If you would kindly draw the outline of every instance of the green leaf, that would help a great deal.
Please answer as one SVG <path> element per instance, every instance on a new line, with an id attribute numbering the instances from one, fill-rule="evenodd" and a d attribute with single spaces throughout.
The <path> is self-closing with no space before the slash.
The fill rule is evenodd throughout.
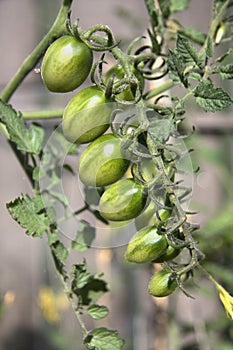
<path id="1" fill-rule="evenodd" d="M 179 34 L 178 35 L 177 43 L 176 45 L 178 54 L 180 55 L 183 62 L 190 64 L 193 64 L 194 66 L 202 68 L 202 64 L 203 58 L 199 56 L 197 49 L 193 46 L 187 38 Z"/>
<path id="2" fill-rule="evenodd" d="M 58 240 L 55 241 L 55 242 L 51 244 L 51 248 L 53 252 L 53 253 L 56 257 L 60 264 L 64 264 L 68 256 L 69 251 L 68 250 L 64 245 L 63 243 Z"/>
<path id="3" fill-rule="evenodd" d="M 171 1 L 169 0 L 158 0 L 159 6 L 160 9 L 164 18 L 166 19 L 170 16 L 171 12 L 170 9 Z"/>
<path id="4" fill-rule="evenodd" d="M 7 204 L 7 208 L 13 219 L 17 221 L 22 227 L 26 229 L 26 234 L 31 235 L 35 237 L 42 237 L 44 232 L 48 230 L 50 231 L 52 223 L 50 218 L 47 214 L 42 198 L 38 195 L 31 199 L 28 195 L 22 195 Z"/>
<path id="5" fill-rule="evenodd" d="M 84 343 L 87 345 L 89 349 L 104 350 L 122 350 L 125 343 L 123 339 L 119 338 L 118 333 L 118 332 L 113 330 L 109 330 L 106 328 L 102 327 L 94 329 L 90 332 L 84 340 Z"/>
<path id="6" fill-rule="evenodd" d="M 97 320 L 100 319 L 105 318 L 108 314 L 108 308 L 105 306 L 98 305 L 96 304 L 92 304 L 87 308 L 87 312 L 92 318 Z"/>
<path id="7" fill-rule="evenodd" d="M 150 17 L 152 26 L 153 28 L 157 27 L 158 23 L 158 12 L 155 6 L 154 0 L 145 0 L 146 5 L 147 7 L 148 13 Z"/>
<path id="8" fill-rule="evenodd" d="M 206 34 L 205 34 L 201 32 L 195 28 L 191 27 L 184 27 L 179 29 L 179 33 L 180 33 L 188 38 L 194 42 L 200 45 L 203 45 L 206 39 Z"/>
<path id="9" fill-rule="evenodd" d="M 185 66 L 183 65 L 181 56 L 179 54 L 176 50 L 170 50 L 169 52 L 168 59 L 168 63 L 169 75 L 172 80 L 176 83 L 178 83 L 183 86 L 187 88 L 188 86 L 188 82 L 184 75 Z"/>
<path id="10" fill-rule="evenodd" d="M 87 271 L 87 266 L 85 261 L 81 264 L 73 265 L 71 272 L 71 286 L 74 293 L 78 296 L 79 304 L 82 305 L 89 305 L 95 303 L 99 298 L 103 294 L 108 291 L 107 285 L 105 281 L 100 278 L 100 275 L 93 275 Z"/>
<path id="11" fill-rule="evenodd" d="M 233 79 L 233 64 L 228 64 L 223 66 L 217 67 L 217 71 L 219 72 L 222 79 Z"/>
<path id="12" fill-rule="evenodd" d="M 10 136 L 10 141 L 16 143 L 18 150 L 27 152 L 28 153 L 37 154 L 41 153 L 44 134 L 43 128 L 32 124 L 29 128 L 26 127 L 25 122 L 21 114 L 16 112 L 11 106 L 7 104 L 0 100 L 0 119 L 6 126 L 8 132 Z"/>
<path id="13" fill-rule="evenodd" d="M 217 58 L 216 62 L 221 62 L 225 59 L 233 52 L 233 48 L 229 48 L 223 55 Z"/>
<path id="14" fill-rule="evenodd" d="M 174 122 L 169 119 L 158 117 L 158 113 L 154 111 L 150 111 L 147 113 L 147 117 L 149 121 L 148 134 L 150 134 L 150 137 L 156 142 L 160 141 L 159 142 L 163 144 L 167 141 L 174 130 Z"/>
<path id="15" fill-rule="evenodd" d="M 84 220 L 79 221 L 80 227 L 76 235 L 75 240 L 73 240 L 71 245 L 73 250 L 74 249 L 75 249 L 81 252 L 83 252 L 87 250 L 91 245 L 92 242 L 95 237 L 95 228 L 90 225 L 89 223 Z"/>
<path id="16" fill-rule="evenodd" d="M 170 0 L 171 4 L 170 9 L 172 13 L 175 12 L 183 11 L 183 10 L 187 9 L 191 0 Z"/>
<path id="17" fill-rule="evenodd" d="M 211 58 L 212 56 L 213 58 L 214 52 L 214 45 L 213 41 L 211 37 L 208 37 L 207 39 L 205 52 L 207 57 Z"/>
<path id="18" fill-rule="evenodd" d="M 194 96 L 196 97 L 196 101 L 199 106 L 206 111 L 214 112 L 228 107 L 232 105 L 232 101 L 229 95 L 221 88 L 215 88 L 212 82 L 208 80 L 204 80 L 198 84 L 194 91 Z"/>

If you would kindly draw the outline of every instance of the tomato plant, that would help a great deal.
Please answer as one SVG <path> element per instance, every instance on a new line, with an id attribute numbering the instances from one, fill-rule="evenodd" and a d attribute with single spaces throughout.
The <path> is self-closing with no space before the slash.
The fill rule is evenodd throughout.
<path id="1" fill-rule="evenodd" d="M 220 79 L 233 79 L 233 65 L 224 60 L 231 59 L 232 47 L 220 55 L 219 46 L 233 39 L 232 23 L 232 0 L 214 0 L 208 34 L 185 27 L 173 17 L 177 12 L 187 9 L 189 1 L 159 1 L 144 0 L 150 22 L 146 37 L 134 38 L 126 50 L 122 50 L 111 29 L 103 23 L 83 30 L 78 21 L 71 23 L 71 0 L 64 0 L 54 23 L 49 31 L 25 61 L 3 90 L 0 97 L 0 129 L 23 168 L 32 188 L 30 194 L 22 194 L 6 204 L 9 213 L 26 231 L 27 235 L 46 238 L 56 270 L 83 333 L 83 343 L 88 349 L 121 350 L 125 344 L 116 331 L 101 326 L 90 330 L 84 323 L 83 315 L 88 315 L 96 320 L 104 317 L 109 313 L 107 307 L 97 304 L 97 299 L 109 290 L 103 275 L 89 272 L 86 260 L 74 263 L 70 269 L 67 259 L 72 249 L 83 252 L 90 248 L 95 240 L 96 229 L 90 222 L 83 219 L 82 214 L 87 213 L 111 231 L 115 225 L 120 228 L 125 225 L 135 223 L 133 237 L 128 241 L 125 256 L 128 262 L 162 264 L 162 268 L 151 278 L 148 288 L 150 294 L 156 297 L 168 296 L 178 289 L 189 295 L 185 288 L 186 281 L 192 278 L 194 271 L 199 270 L 216 286 L 228 315 L 233 319 L 232 296 L 201 266 L 204 256 L 194 235 L 199 227 L 190 218 L 191 213 L 185 206 L 191 191 L 182 181 L 186 171 L 179 170 L 178 164 L 191 152 L 181 141 L 192 137 L 185 115 L 188 110 L 187 101 L 195 102 L 197 108 L 210 113 L 232 107 L 232 99 L 224 87 L 217 85 Z M 72 96 L 63 110 L 18 111 L 16 106 L 9 105 L 9 100 L 28 74 L 37 67 L 42 58 L 41 77 L 50 92 L 69 92 L 81 86 L 90 74 L 91 84 Z M 76 169 L 68 162 L 72 156 L 83 188 L 82 206 L 75 209 L 71 208 L 69 199 L 63 190 L 61 174 L 65 170 L 75 177 Z M 47 120 L 55 118 L 61 119 L 62 133 L 54 122 L 55 131 L 49 135 L 45 126 L 32 122 L 37 118 Z M 74 220 L 76 231 L 69 243 L 61 223 L 65 225 L 70 219 Z M 113 67 L 104 74 L 103 66 L 108 63 L 109 55 L 114 62 Z M 83 150 L 81 143 L 89 143 Z M 174 88 L 178 86 L 179 90 L 178 97 Z"/>
<path id="2" fill-rule="evenodd" d="M 43 80 L 48 89 L 53 92 L 69 92 L 79 87 L 86 79 L 90 72 L 92 64 L 93 56 L 92 52 L 83 41 L 78 38 L 68 35 L 64 35 L 56 40 L 47 50 L 43 59 L 41 68 L 41 72 Z"/>

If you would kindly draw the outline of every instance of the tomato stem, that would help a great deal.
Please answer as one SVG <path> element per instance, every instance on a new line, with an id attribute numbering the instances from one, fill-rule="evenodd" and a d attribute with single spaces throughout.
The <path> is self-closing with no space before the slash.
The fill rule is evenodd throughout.
<path id="1" fill-rule="evenodd" d="M 56 110 L 42 110 L 26 111 L 22 111 L 22 115 L 25 120 L 44 119 L 49 119 L 62 118 L 64 109 L 58 109 Z"/>
<path id="2" fill-rule="evenodd" d="M 152 90 L 149 91 L 149 92 L 144 95 L 144 98 L 147 100 L 160 94 L 168 90 L 174 86 L 175 86 L 175 83 L 171 80 L 169 80 L 167 81 L 161 85 Z"/>
<path id="3" fill-rule="evenodd" d="M 35 49 L 32 52 L 24 61 L 19 69 L 10 81 L 2 92 L 0 97 L 4 102 L 8 102 L 11 97 L 15 91 L 25 78 L 32 70 L 36 65 L 52 41 L 68 32 L 67 28 L 66 23 L 69 18 L 70 12 L 70 8 L 73 0 L 64 0 L 62 5 L 56 18 L 51 28 Z"/>

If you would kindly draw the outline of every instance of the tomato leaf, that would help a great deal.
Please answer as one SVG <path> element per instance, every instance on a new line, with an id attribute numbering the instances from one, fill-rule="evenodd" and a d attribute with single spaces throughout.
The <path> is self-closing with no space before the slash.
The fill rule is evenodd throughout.
<path id="1" fill-rule="evenodd" d="M 217 67 L 215 71 L 220 73 L 220 77 L 224 80 L 225 79 L 233 79 L 233 64 L 228 64 L 226 65 L 222 65 L 224 66 Z"/>
<path id="2" fill-rule="evenodd" d="M 87 250 L 91 245 L 92 242 L 95 237 L 95 228 L 90 225 L 87 221 L 83 220 L 79 221 L 80 227 L 76 235 L 75 240 L 72 241 L 72 249 L 79 250 L 77 251 L 83 252 Z"/>
<path id="3" fill-rule="evenodd" d="M 198 84 L 194 91 L 194 96 L 196 97 L 196 101 L 199 106 L 206 111 L 214 112 L 220 110 L 221 110 L 232 105 L 232 101 L 229 95 L 221 88 L 215 88 L 212 82 L 208 80 L 204 80 Z"/>
<path id="4" fill-rule="evenodd" d="M 97 274 L 98 275 L 92 275 L 87 269 L 86 261 L 82 262 L 84 263 L 74 265 L 72 266 L 71 275 L 71 286 L 72 290 L 78 297 L 78 301 L 80 305 L 87 305 L 94 304 L 98 299 L 101 295 L 108 291 L 107 285 L 105 281 L 101 279 L 101 275 Z"/>
<path id="5" fill-rule="evenodd" d="M 38 154 L 41 152 L 44 135 L 44 132 L 42 128 L 36 125 L 31 124 L 29 128 L 26 127 L 24 120 L 21 114 L 16 112 L 9 104 L 7 104 L 0 100 L 0 119 L 6 126 L 8 132 L 10 136 L 10 141 L 16 143 L 18 150 L 23 151 L 34 154 Z"/>
<path id="6" fill-rule="evenodd" d="M 200 45 L 203 45 L 204 43 L 206 38 L 206 34 L 205 34 L 201 32 L 195 28 L 191 27 L 184 27 L 179 29 L 179 33 Z"/>
<path id="7" fill-rule="evenodd" d="M 94 304 L 92 304 L 87 308 L 87 312 L 92 318 L 97 320 L 100 319 L 105 318 L 108 314 L 108 308 L 105 306 Z"/>
<path id="8" fill-rule="evenodd" d="M 118 333 L 118 332 L 113 330 L 109 330 L 106 328 L 102 327 L 94 329 L 90 332 L 89 333 L 84 340 L 85 345 L 86 344 L 89 349 L 104 350 L 122 350 L 125 343 L 123 339 L 119 338 Z"/>
<path id="9" fill-rule="evenodd" d="M 68 256 L 69 251 L 68 250 L 64 245 L 63 243 L 58 240 L 55 241 L 55 242 L 51 244 L 51 248 L 54 255 L 55 255 L 57 260 L 60 264 L 64 264 Z"/>
<path id="10" fill-rule="evenodd" d="M 35 237 L 42 237 L 44 232 L 48 230 L 50 231 L 52 223 L 50 218 L 44 207 L 44 203 L 40 195 L 38 195 L 31 199 L 29 195 L 21 195 L 21 196 L 8 203 L 7 204 L 7 208 L 13 219 L 17 221 L 22 227 L 26 229 L 26 234 L 31 235 Z"/>
<path id="11" fill-rule="evenodd" d="M 170 0 L 171 6 L 170 4 L 170 9 L 172 13 L 182 11 L 186 9 L 186 7 L 187 9 L 191 0 Z"/>
<path id="12" fill-rule="evenodd" d="M 182 56 L 178 53 L 176 49 L 175 50 L 171 50 L 169 51 L 168 60 L 169 75 L 172 80 L 176 83 L 178 83 L 186 88 L 188 87 L 188 83 L 187 79 L 184 74 L 185 66 L 182 61 Z"/>
<path id="13" fill-rule="evenodd" d="M 202 68 L 202 63 L 203 59 L 199 54 L 197 50 L 190 42 L 187 38 L 179 34 L 178 33 L 177 46 L 176 44 L 177 50 L 183 61 L 184 62 L 189 64 L 193 64 L 194 66 Z"/>

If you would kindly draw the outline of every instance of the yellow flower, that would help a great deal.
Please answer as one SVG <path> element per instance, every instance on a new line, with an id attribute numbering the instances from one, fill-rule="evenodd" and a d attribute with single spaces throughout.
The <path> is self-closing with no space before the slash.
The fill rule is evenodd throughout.
<path id="1" fill-rule="evenodd" d="M 69 303 L 66 296 L 60 293 L 56 295 L 50 287 L 43 286 L 45 287 L 41 287 L 39 292 L 38 303 L 44 317 L 49 323 L 56 323 L 60 321 L 62 311 L 68 308 Z"/>
<path id="2" fill-rule="evenodd" d="M 214 283 L 219 293 L 219 296 L 222 303 L 226 311 L 228 317 L 232 320 L 233 320 L 233 298 L 218 282 L 210 275 L 209 274 L 209 279 Z"/>

